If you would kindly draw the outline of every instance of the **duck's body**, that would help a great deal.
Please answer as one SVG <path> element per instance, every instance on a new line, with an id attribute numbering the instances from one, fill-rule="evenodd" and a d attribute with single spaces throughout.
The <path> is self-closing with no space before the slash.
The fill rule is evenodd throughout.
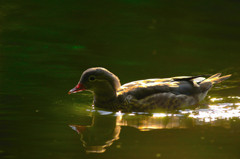
<path id="1" fill-rule="evenodd" d="M 177 108 L 196 104 L 204 99 L 213 84 L 218 83 L 230 77 L 232 75 L 228 75 L 220 77 L 220 73 L 214 75 L 206 79 L 200 76 L 186 76 L 169 78 L 157 79 L 153 79 L 141 80 L 128 83 L 121 86 L 120 82 L 117 76 L 116 76 L 107 70 L 100 67 L 88 69 L 83 73 L 79 82 L 76 87 L 69 91 L 69 93 L 75 93 L 84 90 L 89 90 L 93 92 L 94 96 L 94 104 L 96 107 L 100 107 L 113 110 L 134 111 L 145 111 L 150 109 L 161 108 Z"/>

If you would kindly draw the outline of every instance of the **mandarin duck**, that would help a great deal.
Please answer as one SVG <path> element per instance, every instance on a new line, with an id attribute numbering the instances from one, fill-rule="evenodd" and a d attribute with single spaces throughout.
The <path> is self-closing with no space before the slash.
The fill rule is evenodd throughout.
<path id="1" fill-rule="evenodd" d="M 94 98 L 94 106 L 102 108 L 111 110 L 132 111 L 144 111 L 151 110 L 157 108 L 168 108 L 174 109 L 181 108 L 185 106 L 189 106 L 197 104 L 205 98 L 208 92 L 214 84 L 219 83 L 229 78 L 232 75 L 221 76 L 221 73 L 215 74 L 207 78 L 204 76 L 183 76 L 167 78 L 160 78 L 141 80 L 135 81 L 121 85 L 119 78 L 115 75 L 106 69 L 101 67 L 96 67 L 94 68 L 90 68 L 83 72 L 80 80 L 76 86 L 68 92 L 70 94 L 80 92 L 85 90 L 92 91 Z"/>

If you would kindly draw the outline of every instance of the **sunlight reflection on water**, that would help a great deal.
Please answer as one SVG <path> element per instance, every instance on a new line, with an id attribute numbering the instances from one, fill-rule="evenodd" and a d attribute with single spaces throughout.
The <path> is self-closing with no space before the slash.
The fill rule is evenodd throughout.
<path id="1" fill-rule="evenodd" d="M 228 120 L 235 117 L 238 118 L 240 118 L 240 103 L 236 103 L 220 103 L 209 105 L 209 108 L 207 109 L 201 109 L 193 111 L 186 111 L 181 113 L 189 113 L 189 117 L 191 117 L 199 120 L 200 121 L 210 122 L 215 121 L 219 119 L 224 119 Z M 217 101 L 221 101 L 224 99 L 222 98 L 211 98 L 209 99 L 213 102 Z M 226 98 L 231 99 L 240 99 L 240 97 L 236 96 L 229 96 Z"/>
<path id="2" fill-rule="evenodd" d="M 200 109 L 194 112 L 195 113 L 190 113 L 189 117 L 190 117 L 201 120 L 202 121 L 209 122 L 214 121 L 218 119 L 227 119 L 227 120 L 234 117 L 240 117 L 240 106 L 234 107 L 232 103 L 221 103 L 223 104 L 215 105 L 211 105 L 210 104 L 209 109 Z"/>

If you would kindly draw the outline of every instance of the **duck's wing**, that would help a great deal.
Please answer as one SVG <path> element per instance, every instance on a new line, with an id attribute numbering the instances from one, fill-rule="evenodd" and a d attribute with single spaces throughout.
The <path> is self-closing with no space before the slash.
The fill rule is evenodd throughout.
<path id="1" fill-rule="evenodd" d="M 126 96 L 130 95 L 137 99 L 142 99 L 148 97 L 148 96 L 160 93 L 170 93 L 178 95 L 181 94 L 187 95 L 191 95 L 198 92 L 199 90 L 198 83 L 204 80 L 205 79 L 204 77 L 196 76 L 180 76 L 182 77 L 178 77 L 159 79 L 151 79 L 136 81 L 132 82 L 122 85 L 118 91 L 117 92 L 118 95 L 122 96 Z"/>
<path id="2" fill-rule="evenodd" d="M 163 107 L 174 108 L 185 106 L 193 105 L 204 99 L 207 93 L 213 84 L 218 83 L 229 78 L 232 75 L 228 75 L 220 77 L 221 74 L 218 73 L 206 79 L 201 76 L 186 76 L 176 77 L 164 79 L 153 79 L 137 81 L 125 84 L 119 89 L 117 93 L 120 98 L 132 108 L 136 108 L 136 110 L 154 109 L 159 106 Z"/>

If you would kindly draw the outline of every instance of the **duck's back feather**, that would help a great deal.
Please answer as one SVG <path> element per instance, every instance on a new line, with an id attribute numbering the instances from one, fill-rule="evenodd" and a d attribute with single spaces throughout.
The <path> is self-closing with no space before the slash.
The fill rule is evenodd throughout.
<path id="1" fill-rule="evenodd" d="M 179 94 L 186 95 L 191 95 L 198 92 L 199 91 L 197 82 L 200 82 L 198 81 L 196 82 L 193 80 L 199 78 L 199 76 L 194 77 L 190 76 L 184 76 L 182 77 L 178 77 L 159 79 L 155 79 L 141 80 L 132 82 L 122 85 L 118 91 L 117 92 L 118 96 L 129 96 L 129 95 L 139 100 L 143 99 L 149 96 L 160 93 L 170 93 L 176 95 L 181 95 Z M 206 78 L 202 78 L 201 81 L 205 79 Z"/>

